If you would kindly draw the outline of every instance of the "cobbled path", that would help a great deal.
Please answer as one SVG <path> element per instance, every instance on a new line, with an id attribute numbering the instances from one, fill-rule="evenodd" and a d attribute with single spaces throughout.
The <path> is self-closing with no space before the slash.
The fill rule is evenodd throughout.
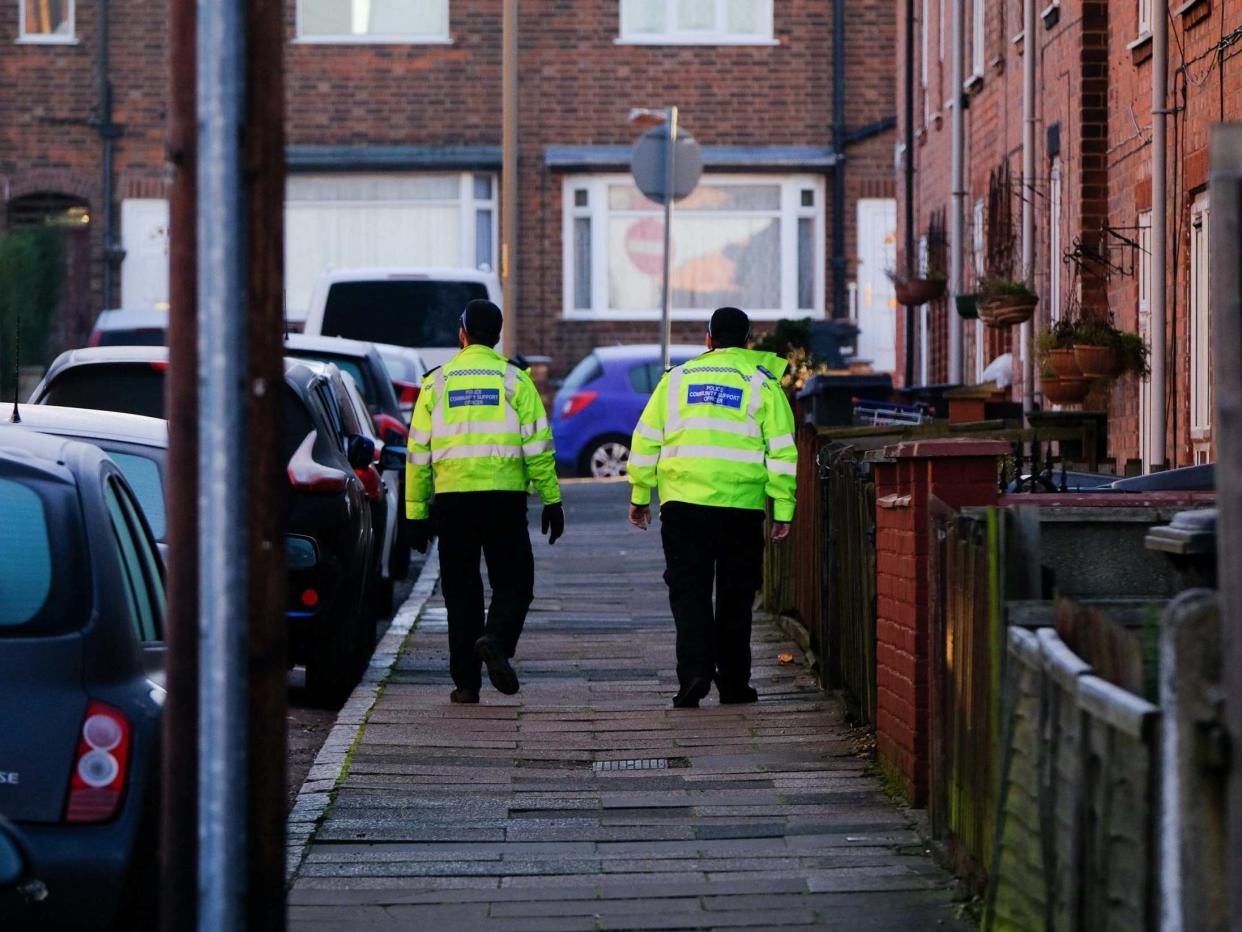
<path id="1" fill-rule="evenodd" d="M 643 534 L 623 523 L 627 486 L 586 484 L 567 486 L 568 535 L 552 549 L 537 537 L 537 599 L 516 659 L 523 691 L 510 699 L 485 687 L 481 706 L 450 706 L 444 608 L 437 595 L 428 603 L 352 757 L 349 771 L 294 880 L 290 896 L 291 929 L 533 930 L 768 928 L 870 930 L 965 929 L 948 875 L 932 864 L 903 812 L 884 796 L 855 749 L 835 701 L 819 694 L 796 649 L 773 624 L 757 623 L 754 644 L 759 705 L 721 708 L 712 696 L 699 711 L 673 711 L 673 629 L 666 602 L 658 528 Z"/>

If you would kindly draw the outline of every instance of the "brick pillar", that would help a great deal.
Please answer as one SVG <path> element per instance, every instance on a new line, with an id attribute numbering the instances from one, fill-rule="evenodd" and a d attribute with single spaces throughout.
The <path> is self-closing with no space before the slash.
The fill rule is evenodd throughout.
<path id="1" fill-rule="evenodd" d="M 929 764 L 929 675 L 933 645 L 929 641 L 930 542 L 929 505 L 932 495 L 954 508 L 996 504 L 998 497 L 997 463 L 1011 448 L 1002 441 L 953 439 L 900 443 L 872 456 L 876 485 L 876 560 L 877 626 L 876 630 L 877 748 L 883 770 L 915 806 L 924 806 L 927 800 Z"/>

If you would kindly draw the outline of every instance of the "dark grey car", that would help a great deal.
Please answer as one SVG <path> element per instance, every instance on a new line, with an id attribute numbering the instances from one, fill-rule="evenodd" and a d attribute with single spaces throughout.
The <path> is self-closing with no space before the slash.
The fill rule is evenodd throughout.
<path id="1" fill-rule="evenodd" d="M 161 639 L 164 613 L 163 569 L 153 534 L 122 471 L 97 447 L 0 424 L 0 813 L 15 821 L 27 840 L 39 879 L 47 886 L 47 898 L 34 904 L 14 891 L 0 893 L 2 928 L 75 929 L 142 928 L 152 921 L 158 823 L 159 728 L 163 700 Z"/>

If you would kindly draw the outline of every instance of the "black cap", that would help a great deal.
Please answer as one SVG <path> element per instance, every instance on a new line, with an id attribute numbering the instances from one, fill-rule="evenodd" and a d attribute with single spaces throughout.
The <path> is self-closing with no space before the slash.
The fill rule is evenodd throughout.
<path id="1" fill-rule="evenodd" d="M 497 305 L 487 299 L 472 299 L 466 306 L 461 316 L 461 326 L 471 338 L 494 345 L 498 341 L 503 323 L 503 314 Z"/>
<path id="2" fill-rule="evenodd" d="M 714 312 L 708 326 L 708 333 L 712 336 L 713 342 L 718 348 L 737 347 L 744 346 L 750 337 L 751 323 L 749 317 L 741 310 L 735 307 L 721 307 Z"/>

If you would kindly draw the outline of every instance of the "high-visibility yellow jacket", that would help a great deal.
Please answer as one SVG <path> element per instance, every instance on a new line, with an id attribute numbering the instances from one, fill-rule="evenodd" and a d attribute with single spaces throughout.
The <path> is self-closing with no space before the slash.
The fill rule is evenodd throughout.
<path id="1" fill-rule="evenodd" d="M 628 469 L 633 504 L 647 505 L 657 484 L 661 502 L 678 501 L 701 505 L 762 510 L 767 497 L 773 499 L 773 518 L 782 522 L 791 521 L 795 510 L 797 453 L 793 412 L 779 380 L 788 363 L 774 354 L 736 348 L 713 350 L 666 373 L 648 403 L 633 434 Z"/>
<path id="2" fill-rule="evenodd" d="M 489 347 L 473 344 L 424 378 L 412 417 L 406 476 L 406 515 L 412 520 L 427 519 L 432 492 L 527 491 L 532 485 L 546 505 L 562 500 L 555 471 L 552 433 L 541 398 L 530 376 Z"/>

